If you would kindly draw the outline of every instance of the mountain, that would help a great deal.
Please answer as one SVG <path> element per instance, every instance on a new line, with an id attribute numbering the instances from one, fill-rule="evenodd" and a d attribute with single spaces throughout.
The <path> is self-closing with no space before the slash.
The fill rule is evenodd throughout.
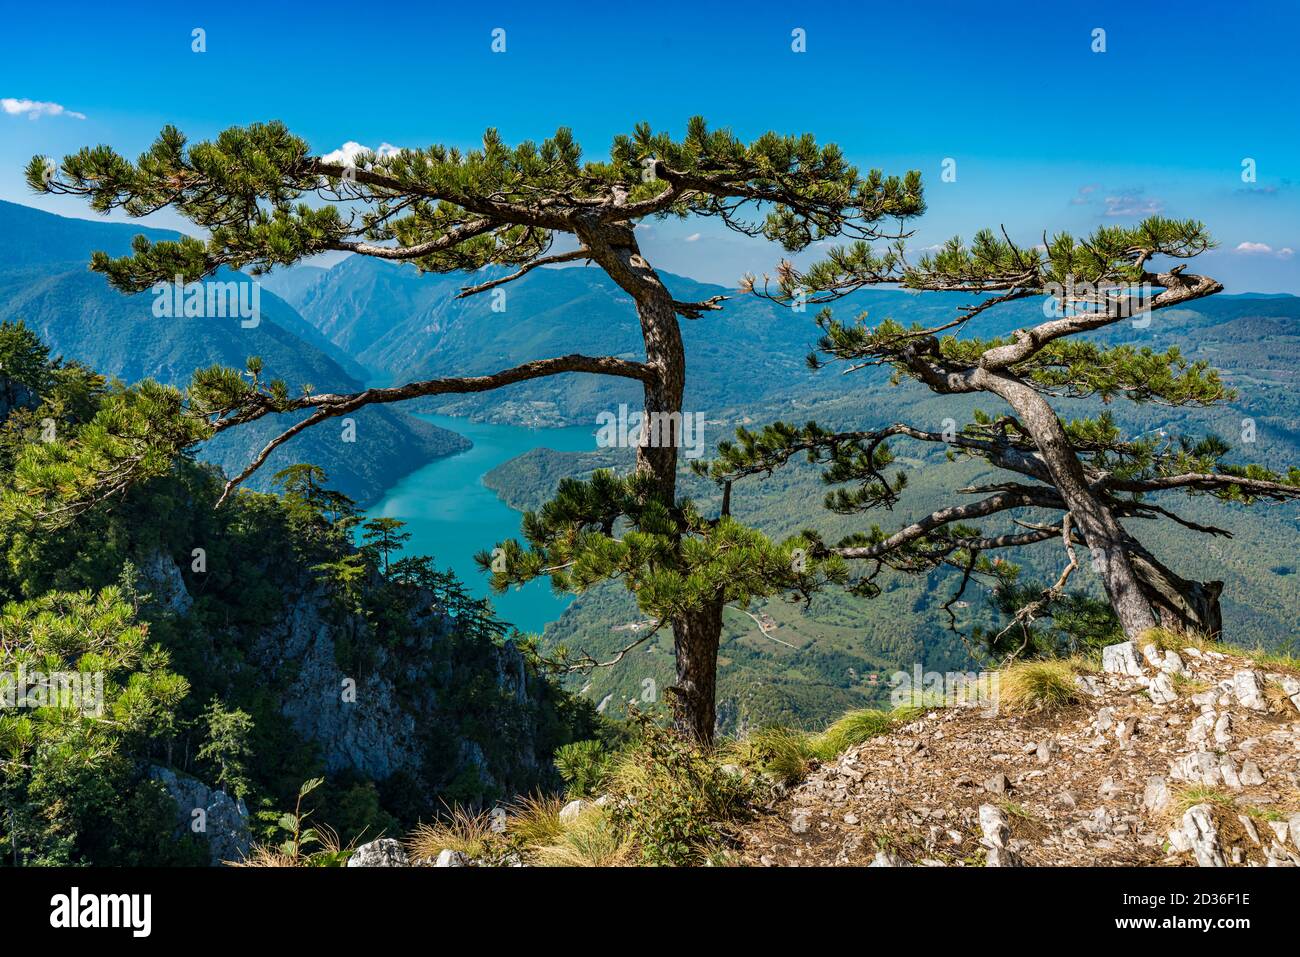
<path id="1" fill-rule="evenodd" d="M 543 268 L 504 286 L 505 300 L 496 302 L 489 293 L 458 300 L 454 297 L 469 280 L 463 275 L 420 275 L 414 268 L 353 255 L 307 285 L 280 280 L 290 302 L 329 340 L 355 357 L 376 380 L 391 383 L 438 376 L 484 374 L 540 357 L 576 352 L 638 357 L 644 353 L 639 326 L 630 298 L 597 267 Z M 692 301 L 728 295 L 722 310 L 682 323 L 688 358 L 687 408 L 713 420 L 744 414 L 745 408 L 783 396 L 827 390 L 822 381 L 809 372 L 803 359 L 818 335 L 809 311 L 800 313 L 717 286 L 670 274 L 661 275 L 677 299 Z M 598 412 L 641 397 L 636 384 L 600 377 L 567 375 L 526 383 L 487 395 L 441 400 L 439 410 L 472 418 L 531 425 L 587 424 Z M 922 298 L 904 291 L 884 290 L 848 299 L 840 308 L 904 313 L 917 318 L 948 316 L 966 297 L 945 294 Z"/>
<path id="2" fill-rule="evenodd" d="M 260 292 L 259 322 L 248 329 L 237 319 L 156 318 L 151 294 L 123 295 L 85 267 L 91 252 L 99 248 L 116 256 L 128 252 L 132 236 L 142 233 L 157 241 L 177 234 L 127 225 L 71 219 L 0 201 L 0 320 L 26 321 L 54 351 L 128 383 L 146 377 L 177 386 L 186 382 L 195 369 L 218 363 L 241 368 L 249 356 L 262 357 L 267 377 L 284 379 L 294 391 L 307 384 L 319 390 L 354 391 L 364 387 L 364 371 L 302 318 L 292 306 L 264 288 Z M 390 407 L 361 409 L 355 416 L 355 442 L 347 442 L 338 423 L 326 424 L 308 431 L 276 451 L 249 485 L 264 489 L 274 471 L 299 460 L 325 466 L 337 488 L 363 502 L 376 498 L 399 477 L 430 458 L 467 448 L 465 439 Z M 277 417 L 222 434 L 202 451 L 204 457 L 221 465 L 228 473 L 240 471 L 265 443 L 293 421 Z M 216 278 L 248 284 L 249 278 L 229 272 Z"/>

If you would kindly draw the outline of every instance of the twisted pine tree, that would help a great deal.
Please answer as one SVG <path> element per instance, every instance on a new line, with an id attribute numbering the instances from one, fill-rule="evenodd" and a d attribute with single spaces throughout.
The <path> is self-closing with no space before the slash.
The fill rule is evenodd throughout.
<path id="1" fill-rule="evenodd" d="M 987 294 L 938 327 L 837 320 L 826 307 L 817 318 L 823 333 L 810 364 L 841 360 L 852 368 L 883 366 L 944 396 L 988 393 L 1004 401 L 1008 411 L 996 416 L 978 413 L 964 428 L 936 432 L 901 423 L 870 431 L 841 432 L 776 423 L 758 432 L 740 430 L 737 443 L 725 443 L 708 470 L 722 484 L 779 467 L 798 454 L 826 465 L 824 476 L 831 483 L 856 483 L 828 494 L 827 506 L 844 514 L 894 505 L 905 484 L 905 474 L 888 476 L 890 438 L 943 443 L 956 455 L 974 456 L 1008 473 L 1008 481 L 962 490 L 985 497 L 945 507 L 889 534 L 877 527 L 830 546 L 815 540 L 811 558 L 869 563 L 858 587 L 870 594 L 883 566 L 918 573 L 946 563 L 962 570 L 961 591 L 974 573 L 1007 580 L 983 553 L 1061 538 L 1069 559 L 1059 580 L 1015 614 L 1022 626 L 1049 612 L 1077 563 L 1074 545 L 1085 544 L 1119 626 L 1132 638 L 1156 625 L 1219 634 L 1221 581 L 1197 582 L 1181 578 L 1149 552 L 1120 521 L 1128 517 L 1170 521 L 1207 535 L 1227 535 L 1226 530 L 1195 524 L 1153 500 L 1158 493 L 1206 494 L 1230 502 L 1300 499 L 1300 468 L 1281 475 L 1258 465 L 1228 463 L 1229 446 L 1218 437 L 1126 438 L 1109 414 L 1065 422 L 1053 411 L 1052 396 L 1122 398 L 1177 407 L 1218 405 L 1235 397 L 1206 362 L 1188 362 L 1175 347 L 1163 352 L 1126 344 L 1108 346 L 1079 336 L 1130 318 L 1144 326 L 1151 312 L 1213 295 L 1223 288 L 1213 278 L 1187 273 L 1185 262 L 1154 272 L 1153 261 L 1190 259 L 1213 246 L 1200 222 L 1151 218 L 1132 228 L 1102 228 L 1083 241 L 1064 233 L 1032 250 L 986 230 L 967 247 L 958 238 L 911 266 L 899 241 L 878 254 L 866 242 L 839 249 L 803 272 L 786 262 L 762 284 L 747 276 L 745 288 L 781 303 L 827 303 L 860 288 L 895 282 L 909 289 Z M 965 324 L 984 311 L 1027 298 L 1046 298 L 1046 320 L 995 340 L 959 336 Z M 994 535 L 972 524 L 993 516 L 1022 517 L 1027 509 L 1057 514 L 1050 522 L 1020 520 Z"/>
<path id="2" fill-rule="evenodd" d="M 70 488 L 77 502 L 50 507 L 64 517 L 159 466 L 159 436 L 177 449 L 276 412 L 299 416 L 227 485 L 227 494 L 256 470 L 276 447 L 318 423 L 368 405 L 435 395 L 482 392 L 545 376 L 574 372 L 628 378 L 642 383 L 646 418 L 663 424 L 657 440 L 640 445 L 634 475 L 566 485 L 555 505 L 528 520 L 528 544 L 505 543 L 493 568 L 496 587 L 546 574 L 561 588 L 581 588 L 602 577 L 623 576 L 644 610 L 673 629 L 678 664 L 672 704 L 679 728 L 706 742 L 714 730 L 714 676 L 723 602 L 745 596 L 754 576 L 738 575 L 734 556 L 741 541 L 779 565 L 779 550 L 726 521 L 706 521 L 675 496 L 686 361 L 678 322 L 721 308 L 721 297 L 701 302 L 676 301 L 639 250 L 633 226 L 646 217 L 712 216 L 740 234 L 774 240 L 792 252 L 830 236 L 862 241 L 902 236 L 879 225 L 915 215 L 924 209 L 919 174 L 887 178 L 877 170 L 861 176 L 833 145 L 819 146 L 811 136 L 762 135 L 748 144 L 695 118 L 680 141 L 642 125 L 615 140 L 606 159 L 584 163 L 569 131 L 511 148 L 489 129 L 479 150 L 467 152 L 438 145 L 386 155 L 364 154 L 348 165 L 323 161 L 280 123 L 228 129 L 213 141 L 191 145 L 171 127 L 134 163 L 105 146 L 84 149 L 57 164 L 38 155 L 26 170 L 30 186 L 39 192 L 82 196 L 100 213 L 119 208 L 137 217 L 170 207 L 206 232 L 208 238 L 155 242 L 137 236 L 131 256 L 115 259 L 98 252 L 90 264 L 122 292 L 137 293 L 161 282 L 200 280 L 223 266 L 259 273 L 323 252 L 339 251 L 405 263 L 436 273 L 504 266 L 513 271 L 464 288 L 462 296 L 497 288 L 543 265 L 586 260 L 600 266 L 633 300 L 644 340 L 644 361 L 581 354 L 546 357 L 488 375 L 428 380 L 346 394 L 291 393 L 282 381 L 264 382 L 257 361 L 244 373 L 220 367 L 201 371 L 184 394 L 155 389 L 135 404 L 164 424 L 184 418 L 187 428 L 107 428 L 102 449 L 56 442 L 25 467 L 20 478 L 35 502 Z M 557 235 L 573 247 L 551 251 Z"/>

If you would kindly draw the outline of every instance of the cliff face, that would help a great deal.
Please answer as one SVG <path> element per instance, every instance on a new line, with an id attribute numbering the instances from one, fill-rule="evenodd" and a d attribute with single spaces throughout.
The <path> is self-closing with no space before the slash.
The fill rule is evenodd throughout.
<path id="1" fill-rule="evenodd" d="M 286 590 L 282 607 L 248 643 L 247 665 L 262 675 L 290 726 L 302 739 L 315 745 L 326 774 L 348 772 L 381 785 L 401 781 L 404 806 L 431 816 L 444 800 L 478 804 L 514 795 L 550 781 L 555 689 L 531 671 L 522 654 L 512 645 L 468 634 L 431 593 L 420 593 L 397 638 L 380 639 L 360 616 L 341 612 L 329 592 L 306 573 L 295 588 Z M 189 615 L 193 603 L 176 563 L 158 554 L 142 568 L 152 596 L 178 617 Z"/>
<path id="2" fill-rule="evenodd" d="M 286 602 L 285 614 L 259 637 L 253 655 L 281 685 L 282 711 L 300 735 L 319 746 L 327 772 L 353 771 L 380 783 L 401 772 L 425 783 L 422 790 L 433 808 L 435 791 L 458 780 L 462 789 L 478 782 L 485 796 L 503 796 L 536 781 L 549 757 L 540 752 L 535 711 L 544 706 L 544 696 L 531 691 L 524 659 L 512 646 L 468 647 L 453 620 L 434 604 L 412 621 L 412 633 L 395 647 L 377 643 L 365 649 L 364 662 L 344 660 L 343 644 L 352 645 L 359 623 L 351 617 L 338 618 L 320 588 L 312 588 Z M 457 707 L 460 689 L 475 684 L 500 712 L 500 729 L 476 721 Z"/>

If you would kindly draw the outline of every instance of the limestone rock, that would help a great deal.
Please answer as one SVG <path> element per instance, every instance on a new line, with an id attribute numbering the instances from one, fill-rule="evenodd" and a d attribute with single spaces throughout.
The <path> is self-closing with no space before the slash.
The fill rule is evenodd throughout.
<path id="1" fill-rule="evenodd" d="M 1188 809 L 1182 820 L 1182 830 L 1199 867 L 1225 867 L 1226 862 L 1222 848 L 1219 843 L 1219 835 L 1213 821 L 1210 804 L 1200 804 Z"/>
<path id="2" fill-rule="evenodd" d="M 1155 704 L 1169 704 L 1177 700 L 1178 696 L 1168 672 L 1161 671 L 1149 685 L 1149 693 L 1152 700 Z"/>
<path id="3" fill-rule="evenodd" d="M 210 863 L 215 866 L 244 859 L 252 845 L 252 837 L 247 822 L 248 813 L 243 801 L 235 799 L 223 790 L 211 788 L 197 778 L 157 765 L 150 767 L 150 777 L 162 784 L 177 805 L 177 831 L 183 834 L 197 834 L 208 839 Z"/>
<path id="4" fill-rule="evenodd" d="M 1104 647 L 1102 654 L 1102 662 L 1103 672 L 1125 675 L 1132 677 L 1142 677 L 1145 673 L 1132 640 Z"/>
<path id="5" fill-rule="evenodd" d="M 381 838 L 356 848 L 347 861 L 347 867 L 404 867 L 409 865 L 409 858 L 401 843 L 396 840 L 388 838 Z"/>
<path id="6" fill-rule="evenodd" d="M 1166 781 L 1164 777 L 1155 776 L 1148 779 L 1143 793 L 1143 806 L 1151 814 L 1157 814 L 1169 805 L 1172 797 Z"/>
<path id="7" fill-rule="evenodd" d="M 1245 708 L 1260 712 L 1266 712 L 1268 708 L 1260 673 L 1254 670 L 1242 670 L 1235 673 L 1232 680 L 1232 689 L 1238 703 Z"/>

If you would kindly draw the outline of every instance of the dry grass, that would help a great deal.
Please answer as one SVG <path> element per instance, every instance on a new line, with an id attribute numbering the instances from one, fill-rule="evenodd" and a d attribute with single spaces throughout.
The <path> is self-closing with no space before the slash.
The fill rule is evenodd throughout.
<path id="1" fill-rule="evenodd" d="M 567 802 L 561 797 L 538 794 L 517 799 L 507 810 L 507 833 L 526 847 L 542 846 L 554 843 L 563 835 L 566 826 L 560 819 L 560 812 Z"/>
<path id="2" fill-rule="evenodd" d="M 818 734 L 782 727 L 760 729 L 729 745 L 723 753 L 743 765 L 758 769 L 786 785 L 797 783 L 806 775 L 813 760 L 832 761 L 854 746 L 889 732 L 924 713 L 922 708 L 906 707 L 890 711 L 862 709 L 849 712 Z"/>
<path id="3" fill-rule="evenodd" d="M 1076 683 L 1076 676 L 1088 667 L 1081 660 L 1064 660 L 1036 660 L 1013 663 L 999 672 L 998 697 L 998 709 L 1016 713 L 1053 713 L 1078 703 L 1082 698 Z"/>
<path id="4" fill-rule="evenodd" d="M 1243 655 L 1250 658 L 1260 667 L 1268 670 L 1300 676 L 1300 658 L 1288 653 L 1268 651 L 1259 646 L 1252 650 L 1234 649 Z"/>
<path id="5" fill-rule="evenodd" d="M 485 813 L 476 814 L 463 808 L 457 807 L 449 810 L 443 818 L 432 824 L 419 824 L 406 840 L 411 859 L 435 858 L 444 850 L 458 851 L 473 859 L 485 857 L 496 835 L 491 830 L 489 814 Z"/>
<path id="6" fill-rule="evenodd" d="M 1171 650 L 1177 652 L 1189 647 L 1202 651 L 1216 651 L 1223 652 L 1227 650 L 1222 644 L 1206 633 L 1178 630 L 1159 627 L 1149 630 L 1141 635 L 1136 642 L 1139 647 L 1153 646 L 1162 651 Z"/>
<path id="7" fill-rule="evenodd" d="M 1264 694 L 1271 713 L 1293 717 L 1297 714 L 1297 709 L 1291 701 L 1284 688 L 1275 681 L 1264 681 Z"/>
<path id="8" fill-rule="evenodd" d="M 629 863 L 632 849 L 627 842 L 620 840 L 613 823 L 603 809 L 592 807 L 586 809 L 550 842 L 528 849 L 529 856 L 535 865 L 557 867 L 614 867 Z"/>

